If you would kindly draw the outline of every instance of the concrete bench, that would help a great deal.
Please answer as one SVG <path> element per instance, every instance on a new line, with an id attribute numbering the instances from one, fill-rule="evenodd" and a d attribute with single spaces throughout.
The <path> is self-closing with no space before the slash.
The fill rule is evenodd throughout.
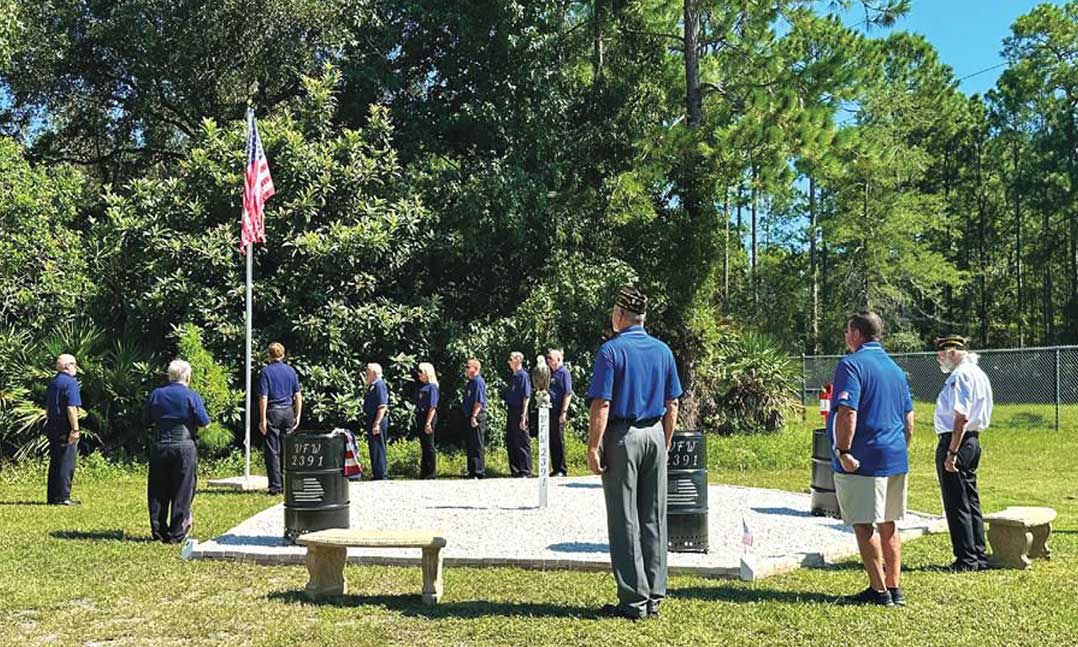
<path id="1" fill-rule="evenodd" d="M 1050 550 L 1047 543 L 1051 530 L 1051 523 L 1056 517 L 1056 510 L 1044 507 L 1009 507 L 999 512 L 985 515 L 984 520 L 988 523 L 987 538 L 993 549 L 989 561 L 992 566 L 1003 568 L 1026 569 L 1031 563 L 1030 558 L 1050 559 Z"/>
<path id="2" fill-rule="evenodd" d="M 347 591 L 344 570 L 348 547 L 422 548 L 423 602 L 427 604 L 436 604 L 443 594 L 442 561 L 441 550 L 447 543 L 443 533 L 431 531 L 404 530 L 400 531 L 329 529 L 300 535 L 296 540 L 296 544 L 307 546 L 306 563 L 309 574 L 309 581 L 305 588 L 306 595 L 312 599 L 330 596 L 341 596 Z"/>

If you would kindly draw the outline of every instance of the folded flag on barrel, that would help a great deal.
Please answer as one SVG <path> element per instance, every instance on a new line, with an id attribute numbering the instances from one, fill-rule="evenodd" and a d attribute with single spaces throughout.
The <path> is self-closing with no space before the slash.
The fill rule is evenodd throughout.
<path id="1" fill-rule="evenodd" d="M 363 470 L 358 461 L 358 448 L 356 444 L 354 436 L 351 432 L 345 431 L 346 438 L 345 449 L 344 466 L 343 470 L 345 478 L 361 478 L 363 474 Z"/>

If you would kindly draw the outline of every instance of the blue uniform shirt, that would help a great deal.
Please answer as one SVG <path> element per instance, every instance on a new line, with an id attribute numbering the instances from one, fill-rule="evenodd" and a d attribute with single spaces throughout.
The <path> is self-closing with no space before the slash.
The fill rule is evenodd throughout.
<path id="1" fill-rule="evenodd" d="M 369 385 L 363 403 L 363 410 L 366 417 L 367 425 L 366 431 L 370 431 L 372 425 L 377 415 L 378 409 L 383 406 L 388 406 L 388 390 L 386 384 L 382 378 L 378 378 L 376 381 Z M 383 429 L 388 427 L 388 412 L 382 419 L 380 425 Z"/>
<path id="2" fill-rule="evenodd" d="M 905 437 L 905 414 L 914 409 L 906 375 L 887 354 L 878 342 L 869 342 L 841 359 L 836 368 L 833 382 L 832 413 L 828 418 L 828 432 L 833 446 L 835 412 L 840 405 L 857 411 L 854 439 L 850 448 L 852 454 L 861 464 L 856 474 L 868 476 L 889 476 L 907 473 L 909 468 L 908 453 Z M 832 466 L 836 473 L 844 473 L 837 457 L 832 457 Z"/>
<path id="3" fill-rule="evenodd" d="M 46 412 L 48 418 L 67 420 L 67 406 L 81 407 L 80 387 L 76 379 L 72 376 L 63 372 L 58 372 L 54 378 L 48 383 L 46 391 Z"/>
<path id="4" fill-rule="evenodd" d="M 200 427 L 204 427 L 210 424 L 210 420 L 201 397 L 197 392 L 180 383 L 172 383 L 156 388 L 151 394 L 146 405 L 146 422 L 164 426 L 176 424 L 185 424 L 191 432 Z"/>
<path id="5" fill-rule="evenodd" d="M 486 386 L 485 381 L 480 374 L 474 378 L 469 380 L 466 386 L 463 402 L 463 411 L 466 418 L 470 418 L 475 404 L 478 403 L 481 405 L 481 411 L 485 411 L 487 405 Z"/>
<path id="6" fill-rule="evenodd" d="M 573 395 L 572 379 L 570 373 L 564 365 L 551 374 L 550 383 L 548 390 L 548 394 L 550 395 L 552 408 L 555 414 L 559 415 L 566 395 Z"/>
<path id="7" fill-rule="evenodd" d="M 422 385 L 419 390 L 417 396 L 417 412 L 420 417 L 425 420 L 427 412 L 431 408 L 437 409 L 439 401 L 439 387 L 434 384 L 427 383 Z"/>
<path id="8" fill-rule="evenodd" d="M 520 369 L 513 373 L 510 377 L 506 391 L 505 401 L 508 408 L 518 410 L 522 408 L 524 399 L 530 398 L 532 394 L 532 386 L 527 371 Z"/>
<path id="9" fill-rule="evenodd" d="M 260 373 L 259 382 L 261 396 L 267 397 L 269 406 L 291 405 L 295 394 L 300 392 L 300 387 L 297 375 L 294 369 L 281 361 L 274 361 L 265 366 Z"/>
<path id="10" fill-rule="evenodd" d="M 588 399 L 599 398 L 610 402 L 610 420 L 615 421 L 641 421 L 662 417 L 666 410 L 665 402 L 679 398 L 682 391 L 673 355 L 668 346 L 645 332 L 642 326 L 636 325 L 624 329 L 601 346 L 596 358 L 591 382 L 587 394 Z"/>

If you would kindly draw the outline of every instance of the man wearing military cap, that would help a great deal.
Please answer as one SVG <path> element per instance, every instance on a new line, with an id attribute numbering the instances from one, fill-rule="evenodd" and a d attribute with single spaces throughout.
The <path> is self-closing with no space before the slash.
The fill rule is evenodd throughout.
<path id="1" fill-rule="evenodd" d="M 673 354 L 667 345 L 644 332 L 647 298 L 633 286 L 620 289 L 610 318 L 615 335 L 598 350 L 589 391 L 589 418 L 588 465 L 593 474 L 601 474 L 606 505 L 611 566 L 617 584 L 618 604 L 604 605 L 601 614 L 633 620 L 656 616 L 666 592 L 667 562 L 667 453 L 677 420 L 678 400 L 682 392 Z"/>
<path id="2" fill-rule="evenodd" d="M 941 370 L 949 375 L 937 399 L 934 420 L 935 429 L 939 439 L 936 454 L 937 472 L 955 560 L 949 567 L 952 572 L 975 571 L 987 568 L 984 527 L 977 486 L 977 472 L 981 455 L 979 437 L 990 425 L 993 402 L 992 388 L 988 377 L 978 364 L 979 356 L 968 350 L 968 341 L 957 334 L 936 338 L 937 360 Z"/>

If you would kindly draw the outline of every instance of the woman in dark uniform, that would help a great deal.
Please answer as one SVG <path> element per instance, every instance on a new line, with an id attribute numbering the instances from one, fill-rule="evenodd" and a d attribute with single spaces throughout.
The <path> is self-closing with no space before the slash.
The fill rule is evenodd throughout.
<path id="1" fill-rule="evenodd" d="M 437 424 L 437 408 L 439 401 L 439 388 L 435 370 L 432 364 L 424 362 L 418 365 L 417 375 L 421 385 L 417 395 L 417 414 L 416 424 L 422 452 L 420 471 L 420 479 L 435 479 L 436 463 L 434 441 L 434 430 Z"/>
<path id="2" fill-rule="evenodd" d="M 148 486 L 148 507 L 153 538 L 166 543 L 181 542 L 194 524 L 191 509 L 196 484 L 197 454 L 195 445 L 196 431 L 209 425 L 210 421 L 201 396 L 189 388 L 191 373 L 190 363 L 177 358 L 168 365 L 169 384 L 155 389 L 148 400 L 145 411 L 146 424 L 155 426 L 151 436 L 154 440 L 150 455 Z"/>

